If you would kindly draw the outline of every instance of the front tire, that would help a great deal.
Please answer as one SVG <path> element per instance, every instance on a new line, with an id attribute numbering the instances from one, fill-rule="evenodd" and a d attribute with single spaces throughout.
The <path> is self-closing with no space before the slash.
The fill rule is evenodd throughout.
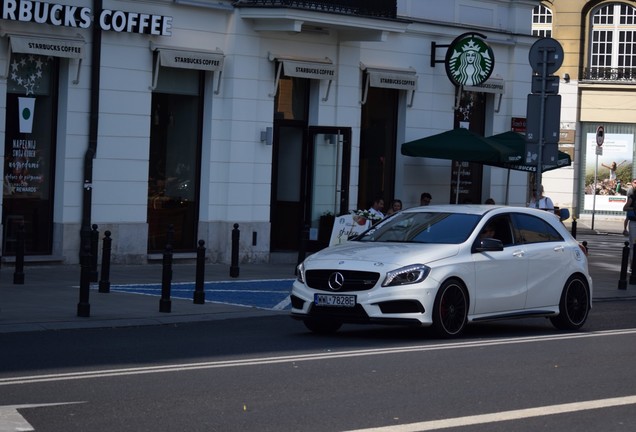
<path id="1" fill-rule="evenodd" d="M 549 318 L 553 325 L 560 330 L 577 330 L 582 327 L 586 320 L 590 309 L 590 300 L 587 282 L 582 276 L 574 275 L 568 279 L 562 292 L 559 307 L 559 316 Z"/>
<path id="2" fill-rule="evenodd" d="M 308 318 L 303 321 L 305 325 L 312 333 L 323 334 L 332 334 L 338 331 L 342 325 L 340 322 L 331 320 L 312 318 Z"/>
<path id="3" fill-rule="evenodd" d="M 442 284 L 438 291 L 434 304 L 433 313 L 433 329 L 438 336 L 446 338 L 456 337 L 462 332 L 467 322 L 468 304 L 468 298 L 465 288 L 456 280 L 448 280 Z"/>

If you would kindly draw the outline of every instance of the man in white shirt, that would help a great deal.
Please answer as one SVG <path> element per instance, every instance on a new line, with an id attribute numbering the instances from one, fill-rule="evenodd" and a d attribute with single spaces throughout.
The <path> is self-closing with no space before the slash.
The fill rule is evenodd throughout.
<path id="1" fill-rule="evenodd" d="M 370 213 L 380 219 L 384 218 L 384 213 L 383 215 L 382 211 L 384 207 L 384 200 L 381 198 L 376 198 L 373 203 L 370 209 L 369 208 L 369 213 Z"/>

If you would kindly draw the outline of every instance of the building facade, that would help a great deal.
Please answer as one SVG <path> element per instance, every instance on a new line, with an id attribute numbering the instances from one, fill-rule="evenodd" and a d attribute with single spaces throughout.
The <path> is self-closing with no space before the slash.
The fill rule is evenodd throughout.
<path id="1" fill-rule="evenodd" d="M 560 169 L 545 175 L 543 183 L 548 194 L 561 205 L 574 209 L 573 215 L 587 215 L 592 214 L 625 216 L 622 210 L 634 172 L 634 150 L 636 142 L 636 1 L 615 1 L 556 0 L 544 2 L 533 11 L 533 33 L 538 36 L 550 36 L 560 42 L 564 50 L 563 66 L 554 74 L 559 76 L 562 99 L 560 148 L 575 153 L 572 169 Z M 600 127 L 603 134 L 600 146 L 596 138 Z"/>
<path id="2" fill-rule="evenodd" d="M 418 205 L 421 192 L 431 192 L 434 203 L 450 203 L 458 196 L 477 203 L 491 197 L 500 203 L 526 205 L 528 173 L 454 161 L 402 156 L 400 144 L 462 126 L 486 136 L 510 130 L 512 119 L 524 117 L 531 79 L 528 50 L 537 38 L 531 35 L 531 15 L 539 1 L 502 0 L 482 2 L 472 0 L 418 1 L 302 1 L 146 0 L 42 1 L 4 0 L 0 22 L 0 65 L 5 72 L 0 80 L 0 136 L 4 137 L 2 217 L 2 255 L 15 255 L 18 231 L 23 233 L 26 254 L 34 259 L 77 263 L 94 224 L 101 234 L 111 232 L 113 262 L 144 263 L 161 253 L 169 242 L 177 256 L 191 256 L 202 239 L 209 261 L 230 262 L 233 229 L 240 230 L 239 252 L 240 262 L 268 262 L 280 252 L 296 252 L 307 235 L 309 247 L 322 247 L 330 234 L 333 216 L 368 206 L 374 197 L 402 199 L 405 207 Z M 458 87 L 449 80 L 444 62 L 449 44 L 464 34 L 481 36 L 493 52 L 494 62 L 488 85 Z"/>

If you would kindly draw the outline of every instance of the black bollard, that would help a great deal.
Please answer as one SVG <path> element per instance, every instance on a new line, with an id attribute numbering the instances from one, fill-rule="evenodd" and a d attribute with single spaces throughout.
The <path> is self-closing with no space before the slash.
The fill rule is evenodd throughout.
<path id="1" fill-rule="evenodd" d="M 13 284 L 24 284 L 25 275 L 24 274 L 24 252 L 25 244 L 24 239 L 25 229 L 23 223 L 19 225 L 16 237 L 16 259 L 14 272 L 13 279 Z"/>
<path id="2" fill-rule="evenodd" d="M 618 285 L 618 289 L 625 290 L 627 286 L 627 269 L 629 257 L 629 241 L 624 241 L 624 247 L 622 251 L 621 267 L 620 271 L 620 275 Z"/>
<path id="3" fill-rule="evenodd" d="M 168 227 L 167 236 L 167 240 L 163 255 L 162 268 L 163 266 L 162 277 L 162 291 L 159 312 L 171 312 L 171 302 L 170 298 L 171 294 L 172 268 L 172 244 L 174 231 L 174 227 L 171 223 Z"/>
<path id="4" fill-rule="evenodd" d="M 307 247 L 309 239 L 309 225 L 305 225 L 303 231 L 301 232 L 300 243 L 298 252 L 297 265 L 298 265 L 304 261 L 306 256 Z"/>
<path id="5" fill-rule="evenodd" d="M 240 232 L 238 228 L 239 224 L 236 223 L 233 225 L 232 236 L 231 264 L 230 269 L 230 277 L 235 278 L 239 276 L 239 248 Z"/>
<path id="6" fill-rule="evenodd" d="M 90 311 L 89 295 L 90 289 L 90 243 L 88 242 L 82 246 L 80 257 L 80 264 L 81 268 L 80 275 L 79 302 L 77 306 L 77 316 L 82 317 L 90 317 Z"/>
<path id="7" fill-rule="evenodd" d="M 193 297 L 193 304 L 205 304 L 204 277 L 205 255 L 204 240 L 199 240 L 198 242 L 197 255 L 196 270 L 195 289 Z"/>
<path id="8" fill-rule="evenodd" d="M 111 249 L 112 239 L 110 238 L 111 234 L 109 230 L 105 231 L 105 236 L 103 240 L 102 254 L 101 275 L 101 279 L 99 282 L 99 287 L 98 291 L 101 293 L 110 293 L 110 284 L 109 277 L 110 269 Z"/>
<path id="9" fill-rule="evenodd" d="M 576 239 L 577 231 L 577 223 L 575 218 L 574 217 L 571 226 L 571 233 L 574 239 L 575 237 Z"/>
<path id="10" fill-rule="evenodd" d="M 98 262 L 98 254 L 99 236 L 98 225 L 94 224 L 93 223 L 90 238 L 91 243 L 90 250 L 91 255 L 90 258 L 90 282 L 98 282 L 98 268 L 97 270 Z"/>

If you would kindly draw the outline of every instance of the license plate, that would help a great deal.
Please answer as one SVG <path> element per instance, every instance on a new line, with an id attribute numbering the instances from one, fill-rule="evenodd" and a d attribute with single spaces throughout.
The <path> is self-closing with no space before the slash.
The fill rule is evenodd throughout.
<path id="1" fill-rule="evenodd" d="M 346 307 L 355 307 L 356 303 L 356 295 L 342 295 L 320 294 L 315 294 L 314 298 L 314 302 L 316 306 L 323 306 Z"/>

